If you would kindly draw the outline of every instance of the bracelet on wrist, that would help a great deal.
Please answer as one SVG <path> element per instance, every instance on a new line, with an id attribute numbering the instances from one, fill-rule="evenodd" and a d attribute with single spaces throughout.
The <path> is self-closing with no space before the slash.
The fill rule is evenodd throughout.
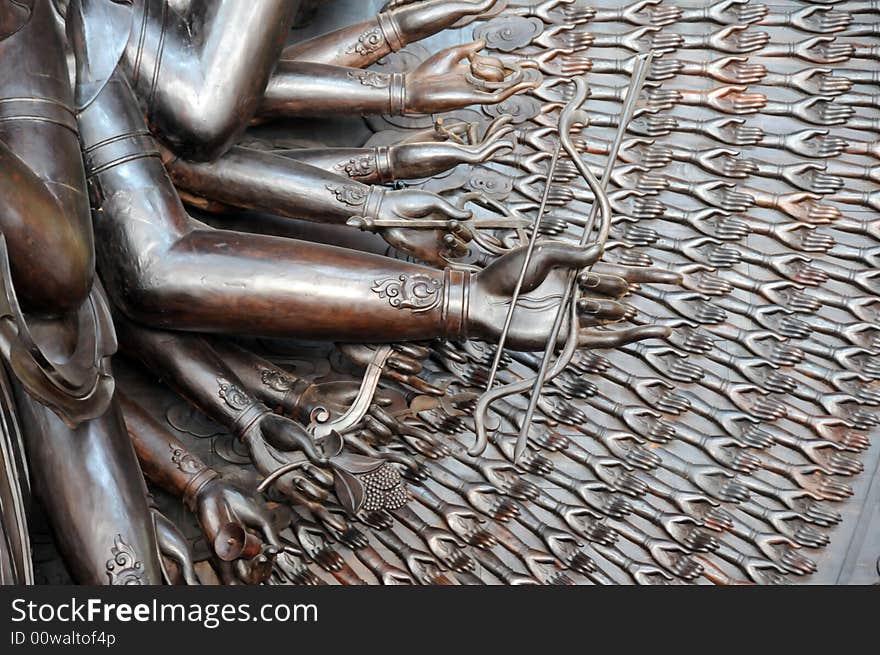
<path id="1" fill-rule="evenodd" d="M 393 11 L 379 13 L 377 16 L 378 23 L 383 35 L 391 50 L 394 52 L 401 50 L 406 44 L 398 21 Z"/>
<path id="2" fill-rule="evenodd" d="M 390 74 L 390 79 L 388 87 L 389 91 L 389 115 L 404 115 L 407 111 L 407 104 L 406 81 L 405 73 L 399 72 Z"/>
<path id="3" fill-rule="evenodd" d="M 441 313 L 442 337 L 449 339 L 467 339 L 468 310 L 471 281 L 473 277 L 472 273 L 447 267 L 444 271 L 444 280 L 443 299 Z"/>
<path id="4" fill-rule="evenodd" d="M 182 496 L 184 502 L 191 511 L 196 512 L 198 495 L 207 483 L 219 476 L 218 472 L 206 466 L 191 476 L 184 489 Z"/>
<path id="5" fill-rule="evenodd" d="M 232 430 L 235 435 L 241 439 L 244 440 L 250 431 L 259 421 L 265 415 L 271 413 L 266 406 L 259 402 L 254 402 L 240 413 L 235 419 L 233 423 Z"/>

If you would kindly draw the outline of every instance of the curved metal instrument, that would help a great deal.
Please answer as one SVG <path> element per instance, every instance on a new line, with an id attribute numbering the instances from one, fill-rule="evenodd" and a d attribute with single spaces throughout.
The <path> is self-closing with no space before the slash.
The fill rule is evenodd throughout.
<path id="1" fill-rule="evenodd" d="M 570 273 L 559 309 L 548 339 L 536 378 L 523 380 L 492 390 L 491 386 L 499 362 L 522 282 L 529 265 L 540 222 L 558 161 L 560 147 L 565 150 L 595 196 L 593 208 L 583 230 L 580 245 L 585 246 L 592 234 L 597 217 L 602 214 L 595 243 L 603 245 L 608 238 L 611 222 L 611 206 L 604 189 L 609 180 L 626 127 L 632 116 L 637 98 L 650 66 L 652 55 L 648 54 L 638 58 L 628 91 L 615 138 L 601 182 L 597 179 L 582 160 L 571 138 L 570 131 L 576 122 L 584 124 L 588 121 L 580 108 L 590 92 L 583 78 L 574 79 L 575 91 L 572 98 L 560 114 L 558 125 L 559 143 L 555 149 L 549 170 L 540 209 L 537 215 L 529 246 L 501 336 L 490 373 L 490 386 L 479 400 L 474 414 L 476 441 L 468 453 L 475 456 L 483 452 L 488 441 L 485 424 L 486 412 L 493 401 L 521 392 L 532 386 L 532 392 L 527 412 L 522 424 L 514 454 L 517 461 L 525 449 L 528 431 L 544 384 L 563 371 L 571 360 L 577 347 L 578 331 L 577 315 L 575 311 L 577 296 L 574 272 Z M 569 331 L 561 354 L 551 370 L 550 363 L 566 314 L 570 314 Z"/>

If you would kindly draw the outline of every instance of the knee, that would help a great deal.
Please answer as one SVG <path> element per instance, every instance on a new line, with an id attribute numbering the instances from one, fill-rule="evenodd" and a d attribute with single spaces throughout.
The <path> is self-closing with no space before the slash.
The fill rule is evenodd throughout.
<path id="1" fill-rule="evenodd" d="M 17 235 L 11 235 L 12 241 L 8 242 L 10 265 L 15 291 L 24 310 L 48 317 L 66 314 L 77 310 L 88 297 L 93 283 L 94 269 L 94 257 L 91 239 L 86 235 L 72 234 L 62 235 L 63 230 L 58 230 L 54 237 L 29 246 L 14 242 Z"/>

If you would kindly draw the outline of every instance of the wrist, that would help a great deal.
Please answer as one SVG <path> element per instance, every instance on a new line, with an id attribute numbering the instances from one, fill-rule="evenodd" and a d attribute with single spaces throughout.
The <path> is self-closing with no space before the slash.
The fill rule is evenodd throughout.
<path id="1" fill-rule="evenodd" d="M 441 314 L 441 336 L 446 339 L 467 339 L 470 326 L 469 308 L 471 300 L 471 293 L 475 277 L 473 273 L 447 267 L 444 271 L 444 293 Z"/>
<path id="2" fill-rule="evenodd" d="M 313 408 L 308 399 L 311 391 L 315 388 L 316 384 L 301 380 L 297 380 L 285 393 L 282 401 L 282 405 L 297 421 L 308 421 Z"/>
<path id="3" fill-rule="evenodd" d="M 388 115 L 403 115 L 408 113 L 406 79 L 406 74 L 402 72 L 397 72 L 390 75 L 388 87 Z"/>
<path id="4" fill-rule="evenodd" d="M 203 465 L 204 467 L 190 477 L 183 490 L 182 498 L 187 507 L 195 514 L 199 498 L 209 484 L 214 480 L 219 477 L 219 473 L 210 467 Z"/>
<path id="5" fill-rule="evenodd" d="M 373 219 L 379 219 L 381 216 L 383 203 L 385 199 L 386 189 L 380 185 L 371 185 L 369 193 L 363 206 L 364 217 L 368 220 Z"/>
<path id="6" fill-rule="evenodd" d="M 377 15 L 378 24 L 385 40 L 392 52 L 400 51 L 407 43 L 404 37 L 404 31 L 399 20 L 396 12 L 393 10 L 388 12 L 382 12 Z"/>
<path id="7" fill-rule="evenodd" d="M 272 412 L 262 403 L 258 401 L 255 401 L 240 412 L 233 420 L 231 430 L 233 434 L 243 441 L 247 440 L 250 434 L 264 416 Z"/>
<path id="8" fill-rule="evenodd" d="M 374 155 L 376 171 L 376 175 L 380 184 L 388 184 L 396 179 L 394 170 L 392 149 L 395 146 L 381 146 L 374 149 Z"/>

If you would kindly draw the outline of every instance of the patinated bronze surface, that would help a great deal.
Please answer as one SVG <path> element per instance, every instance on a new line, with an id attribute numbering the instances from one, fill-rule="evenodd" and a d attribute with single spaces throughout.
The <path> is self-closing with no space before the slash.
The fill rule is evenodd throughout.
<path id="1" fill-rule="evenodd" d="M 872 3 L 762 5 L 751 0 L 675 4 L 659 0 L 592 6 L 580 0 L 446 0 L 302 3 L 289 0 L 0 0 L 0 417 L 0 582 L 103 584 L 712 584 L 873 581 L 865 572 L 880 556 L 880 529 L 863 510 L 880 499 L 870 475 L 880 454 L 870 440 L 880 399 L 880 177 L 877 110 L 878 8 Z"/>

